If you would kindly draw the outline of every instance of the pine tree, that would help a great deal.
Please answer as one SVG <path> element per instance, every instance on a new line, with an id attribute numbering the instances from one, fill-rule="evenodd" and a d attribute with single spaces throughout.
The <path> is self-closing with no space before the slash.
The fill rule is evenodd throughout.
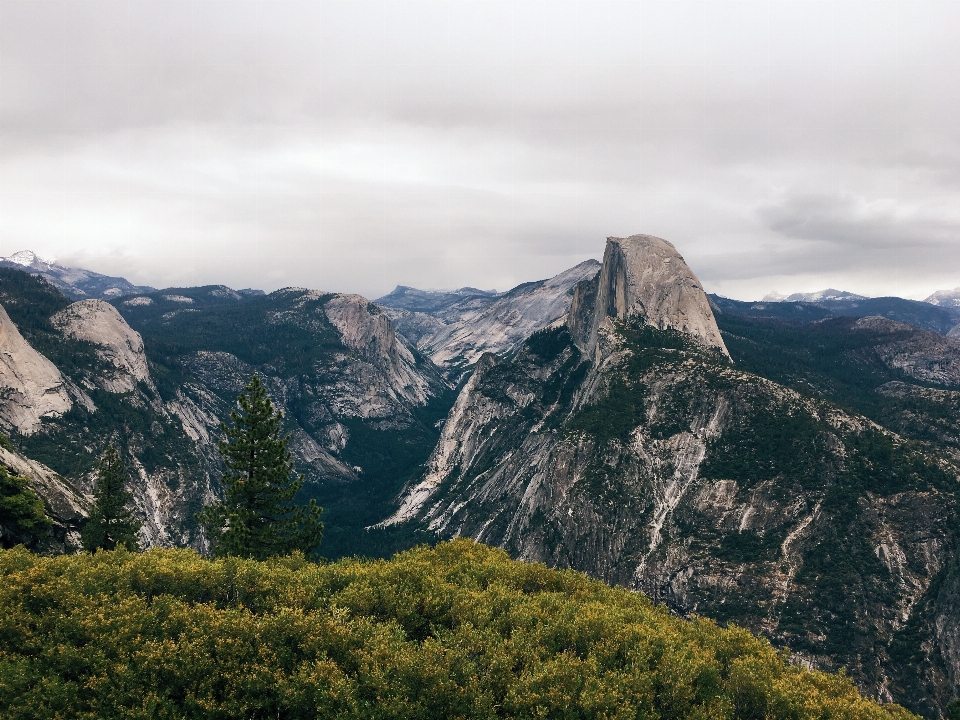
<path id="1" fill-rule="evenodd" d="M 52 523 L 45 513 L 43 503 L 30 488 L 28 478 L 10 473 L 7 467 L 0 463 L 0 547 L 9 547 L 15 544 L 24 543 L 30 546 L 49 537 Z"/>
<path id="2" fill-rule="evenodd" d="M 288 447 L 289 436 L 281 436 L 283 413 L 275 410 L 259 377 L 255 374 L 238 398 L 239 410 L 231 412 L 232 426 L 220 425 L 227 439 L 219 441 L 219 449 L 227 468 L 222 480 L 226 489 L 224 501 L 205 507 L 199 517 L 218 557 L 236 556 L 261 560 L 272 556 L 285 555 L 297 550 L 310 554 L 321 542 L 323 525 L 319 518 L 322 510 L 313 499 L 306 507 L 290 503 L 302 486 L 303 478 L 295 473 Z"/>
<path id="3" fill-rule="evenodd" d="M 99 464 L 94 489 L 95 501 L 88 520 L 82 532 L 82 541 L 85 550 L 92 552 L 99 550 L 112 550 L 122 546 L 130 550 L 137 550 L 136 536 L 140 529 L 140 523 L 136 521 L 131 510 L 126 506 L 133 496 L 124 489 L 128 478 L 123 466 L 119 453 L 114 446 L 110 444 L 102 457 Z"/>

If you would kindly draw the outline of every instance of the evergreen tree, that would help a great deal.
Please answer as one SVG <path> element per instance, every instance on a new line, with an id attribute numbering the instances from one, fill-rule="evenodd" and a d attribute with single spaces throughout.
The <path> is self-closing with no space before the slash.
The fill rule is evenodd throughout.
<path id="1" fill-rule="evenodd" d="M 220 425 L 226 437 L 218 444 L 227 468 L 222 480 L 226 489 L 224 501 L 205 507 L 199 518 L 213 544 L 215 556 L 236 556 L 261 560 L 272 556 L 285 555 L 297 550 L 308 553 L 316 549 L 322 538 L 321 508 L 312 499 L 307 507 L 290 503 L 302 485 L 303 478 L 295 473 L 288 447 L 289 436 L 281 436 L 282 413 L 275 410 L 259 377 L 255 374 L 238 398 L 239 410 L 231 413 L 232 426 Z"/>
<path id="2" fill-rule="evenodd" d="M 124 489 L 128 478 L 123 467 L 119 452 L 114 446 L 110 444 L 102 457 L 99 464 L 94 489 L 95 501 L 88 520 L 82 533 L 82 541 L 85 550 L 92 552 L 102 549 L 112 550 L 122 546 L 130 550 L 137 550 L 136 536 L 141 526 L 127 505 L 133 495 Z"/>
<path id="3" fill-rule="evenodd" d="M 0 463 L 0 547 L 9 547 L 21 543 L 31 545 L 50 536 L 52 523 L 45 513 L 43 503 L 28 485 L 28 478 L 10 473 L 7 467 Z"/>

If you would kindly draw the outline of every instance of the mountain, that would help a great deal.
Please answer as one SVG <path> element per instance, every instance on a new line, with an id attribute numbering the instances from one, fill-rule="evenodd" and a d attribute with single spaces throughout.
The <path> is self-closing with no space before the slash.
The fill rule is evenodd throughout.
<path id="1" fill-rule="evenodd" d="M 486 291 L 470 287 L 465 287 L 450 291 L 441 291 L 421 290 L 407 286 L 398 285 L 392 292 L 374 301 L 379 305 L 397 309 L 430 314 L 442 311 L 450 306 L 464 301 L 475 300 L 482 304 L 486 301 L 492 301 L 503 294 L 493 290 Z"/>
<path id="2" fill-rule="evenodd" d="M 925 299 L 924 302 L 939 306 L 950 307 L 960 307 L 960 288 L 956 288 L 952 290 L 945 290 L 937 291 Z"/>
<path id="3" fill-rule="evenodd" d="M 97 298 L 72 302 L 43 278 L 0 267 L 0 384 L 0 424 L 23 456 L 48 467 L 83 495 L 91 491 L 95 464 L 109 442 L 117 445 L 132 476 L 130 488 L 143 528 L 141 539 L 143 546 L 205 546 L 194 517 L 202 505 L 218 495 L 222 467 L 216 445 L 237 396 L 254 372 L 259 373 L 284 417 L 296 466 L 306 477 L 302 500 L 315 496 L 326 509 L 327 534 L 322 549 L 327 555 L 390 552 L 391 543 L 409 543 L 399 533 L 363 533 L 362 528 L 378 519 L 408 476 L 426 460 L 438 437 L 437 423 L 454 399 L 439 370 L 397 336 L 387 316 L 362 297 L 289 288 L 267 295 L 236 292 L 227 287 L 175 288 L 113 300 L 113 305 Z M 53 496 L 39 491 L 49 506 Z"/>
<path id="4" fill-rule="evenodd" d="M 859 300 L 823 300 L 815 302 L 746 302 L 734 300 L 711 294 L 709 298 L 713 309 L 718 316 L 726 313 L 763 318 L 776 318 L 785 320 L 810 321 L 833 317 L 859 317 L 880 316 L 946 335 L 960 323 L 960 308 L 937 306 L 924 302 L 894 297 L 870 298 Z"/>
<path id="5" fill-rule="evenodd" d="M 957 522 L 960 462 L 936 444 L 901 435 L 814 392 L 802 392 L 749 371 L 738 359 L 741 346 L 761 341 L 723 333 L 697 280 L 670 243 L 646 236 L 608 240 L 600 275 L 577 284 L 567 320 L 533 334 L 509 359 L 485 353 L 450 411 L 423 475 L 408 484 L 386 526 L 422 526 L 446 538 L 464 536 L 503 548 L 516 558 L 572 568 L 645 593 L 682 614 L 693 613 L 743 625 L 791 648 L 797 660 L 830 670 L 845 666 L 862 690 L 879 699 L 895 700 L 937 718 L 960 682 L 960 529 Z M 838 328 L 829 379 L 843 371 L 845 353 L 877 371 L 890 404 L 897 394 L 954 393 L 955 346 L 941 336 L 921 335 L 883 319 L 841 320 L 852 327 Z M 869 338 L 870 351 L 859 355 L 856 341 L 843 345 L 843 334 Z M 956 398 L 950 395 L 923 400 L 944 409 Z M 951 417 L 931 430 L 954 433 Z M 817 347 L 810 347 L 808 365 L 818 368 Z M 916 398 L 898 406 L 906 413 Z M 936 368 L 936 356 L 951 363 Z"/>
<path id="6" fill-rule="evenodd" d="M 103 275 L 91 271 L 58 265 L 53 261 L 42 258 L 27 249 L 4 258 L 0 258 L 0 267 L 22 270 L 31 274 L 43 277 L 70 299 L 98 298 L 107 299 L 134 294 L 150 292 L 155 289 L 145 286 L 137 286 L 122 278 Z"/>
<path id="7" fill-rule="evenodd" d="M 808 302 L 831 301 L 848 301 L 865 300 L 869 298 L 845 291 L 829 288 L 821 291 L 808 293 L 796 293 L 786 296 L 776 292 L 770 293 L 762 299 L 762 302 Z"/>
<path id="8" fill-rule="evenodd" d="M 509 354 L 534 332 L 549 325 L 565 314 L 569 308 L 574 286 L 581 280 L 595 275 L 601 266 L 594 260 L 588 260 L 550 279 L 522 284 L 505 293 L 497 294 L 465 288 L 452 293 L 436 293 L 401 287 L 376 301 L 393 321 L 398 331 L 435 363 L 445 369 L 449 377 L 456 381 L 463 377 L 485 352 Z"/>
<path id="9" fill-rule="evenodd" d="M 242 295 L 220 285 L 196 288 L 175 288 L 113 301 L 128 323 L 141 334 L 160 396 L 184 418 L 184 428 L 214 460 L 220 420 L 226 420 L 237 396 L 254 372 L 259 373 L 276 406 L 284 412 L 295 460 L 307 479 L 300 499 L 316 498 L 325 509 L 326 531 L 322 549 L 326 556 L 390 553 L 389 538 L 363 532 L 407 478 L 426 460 L 438 437 L 437 424 L 453 401 L 451 390 L 436 367 L 398 336 L 386 315 L 363 297 L 287 287 L 267 295 Z"/>

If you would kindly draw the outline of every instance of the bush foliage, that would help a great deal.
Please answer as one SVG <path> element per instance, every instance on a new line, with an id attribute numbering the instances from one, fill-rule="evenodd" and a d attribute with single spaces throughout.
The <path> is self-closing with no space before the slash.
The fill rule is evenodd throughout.
<path id="1" fill-rule="evenodd" d="M 300 554 L 263 562 L 230 558 L 210 562 L 186 550 L 154 550 L 139 556 L 123 551 L 42 559 L 21 549 L 0 551 L 0 715 L 6 718 L 254 718 L 499 718 L 909 718 L 905 709 L 864 701 L 848 678 L 792 667 L 784 656 L 740 628 L 723 629 L 707 620 L 681 621 L 640 595 L 603 585 L 580 574 L 512 561 L 502 552 L 463 540 L 399 554 L 391 561 L 346 560 L 327 565 L 310 564 Z"/>

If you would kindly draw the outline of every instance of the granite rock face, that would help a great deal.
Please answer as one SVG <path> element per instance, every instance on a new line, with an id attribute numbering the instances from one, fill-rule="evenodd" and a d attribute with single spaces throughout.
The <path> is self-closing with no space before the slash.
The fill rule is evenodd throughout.
<path id="1" fill-rule="evenodd" d="M 596 348 L 598 330 L 608 317 L 623 319 L 635 316 L 641 317 L 648 324 L 661 330 L 672 329 L 688 334 L 707 347 L 718 348 L 725 356 L 729 357 L 706 296 L 699 281 L 670 242 L 650 235 L 636 235 L 626 238 L 608 238 L 600 274 L 591 282 L 582 282 L 576 286 L 567 324 L 576 344 L 586 356 L 591 356 Z"/>
<path id="2" fill-rule="evenodd" d="M 588 260 L 549 279 L 523 284 L 505 293 L 497 294 L 465 288 L 454 293 L 427 293 L 403 287 L 377 301 L 404 336 L 435 363 L 446 370 L 449 377 L 457 381 L 487 352 L 504 355 L 513 351 L 532 334 L 558 320 L 569 311 L 574 286 L 581 281 L 596 276 L 600 266 L 595 260 Z"/>
<path id="3" fill-rule="evenodd" d="M 71 409 L 73 403 L 68 393 L 63 376 L 53 363 L 34 349 L 23 337 L 4 308 L 0 306 L 0 407 L 0 417 L 4 424 L 15 428 L 24 435 L 32 434 L 39 428 L 42 419 L 59 416 Z"/>
<path id="4" fill-rule="evenodd" d="M 98 379 L 100 385 L 109 392 L 118 393 L 133 392 L 138 382 L 150 383 L 150 375 L 142 339 L 139 334 L 131 328 L 113 306 L 103 300 L 92 299 L 75 302 L 51 318 L 51 323 L 67 336 L 96 345 L 100 356 L 116 369 L 110 376 L 101 375 Z"/>
<path id="5" fill-rule="evenodd" d="M 938 385 L 953 386 L 960 385 L 960 340 L 881 317 L 873 316 L 859 319 L 852 326 L 853 334 L 868 332 L 880 337 L 890 337 L 887 342 L 879 341 L 876 351 L 886 366 L 902 371 L 908 377 Z"/>
<path id="6" fill-rule="evenodd" d="M 398 339 L 395 329 L 391 321 L 366 299 L 358 295 L 337 295 L 324 304 L 324 313 L 340 334 L 342 344 L 381 370 L 385 376 L 383 393 L 395 400 L 422 406 L 434 393 L 435 383 L 417 368 L 417 362 L 410 349 Z"/>

